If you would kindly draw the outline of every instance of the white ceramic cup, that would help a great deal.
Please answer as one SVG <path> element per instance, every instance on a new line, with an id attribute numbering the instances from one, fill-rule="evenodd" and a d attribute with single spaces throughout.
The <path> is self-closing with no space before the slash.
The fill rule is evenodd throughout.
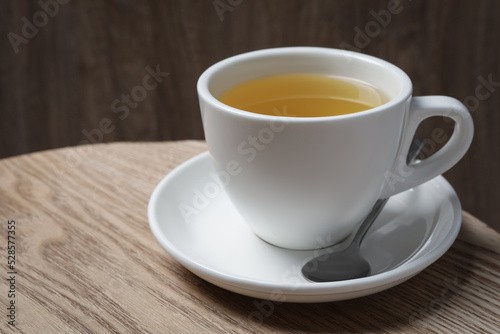
<path id="1" fill-rule="evenodd" d="M 197 86 L 206 140 L 221 182 L 234 205 L 251 228 L 260 238 L 276 246 L 293 249 L 315 249 L 339 242 L 356 229 L 378 198 L 385 198 L 421 184 L 446 171 L 459 161 L 470 145 L 473 135 L 473 122 L 465 106 L 454 98 L 442 96 L 412 97 L 412 84 L 408 76 L 399 68 L 381 59 L 345 50 L 310 47 L 289 47 L 261 50 L 238 55 L 219 62 L 207 69 L 200 77 Z M 216 99 L 228 89 L 242 82 L 261 77 L 294 73 L 307 73 L 344 76 L 360 80 L 379 88 L 391 100 L 380 106 L 366 111 L 338 116 L 318 117 L 295 117 L 262 115 L 237 109 L 222 103 Z M 447 116 L 455 121 L 454 133 L 441 150 L 419 164 L 407 165 L 407 154 L 417 127 L 425 119 L 432 116 Z"/>

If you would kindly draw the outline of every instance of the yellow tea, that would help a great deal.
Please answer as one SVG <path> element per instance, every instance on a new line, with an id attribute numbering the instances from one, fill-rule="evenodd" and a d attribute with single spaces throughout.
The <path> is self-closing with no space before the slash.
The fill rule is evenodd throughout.
<path id="1" fill-rule="evenodd" d="M 218 98 L 221 102 L 238 109 L 261 114 L 301 117 L 313 117 L 343 115 L 367 110 L 381 105 L 389 101 L 378 88 L 361 81 L 345 77 L 309 74 L 287 74 L 265 77 L 251 80 L 235 86 L 224 93 Z"/>

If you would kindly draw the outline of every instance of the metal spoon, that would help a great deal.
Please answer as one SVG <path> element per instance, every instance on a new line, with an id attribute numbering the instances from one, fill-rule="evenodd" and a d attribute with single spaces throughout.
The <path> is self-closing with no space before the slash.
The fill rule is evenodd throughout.
<path id="1" fill-rule="evenodd" d="M 309 280 L 316 282 L 322 282 L 339 281 L 365 277 L 370 275 L 371 270 L 370 265 L 360 254 L 360 245 L 365 235 L 384 207 L 389 198 L 378 200 L 356 233 L 350 245 L 345 249 L 314 258 L 306 263 L 302 268 L 302 274 Z"/>
<path id="2" fill-rule="evenodd" d="M 306 279 L 315 282 L 324 282 L 339 281 L 360 278 L 369 276 L 371 272 L 370 264 L 360 255 L 360 246 L 363 239 L 367 232 L 382 210 L 389 198 L 385 198 L 377 201 L 361 225 L 348 247 L 342 250 L 317 257 L 307 262 L 302 268 L 302 273 Z M 422 149 L 423 141 L 415 139 L 410 150 L 408 161 L 415 162 Z"/>

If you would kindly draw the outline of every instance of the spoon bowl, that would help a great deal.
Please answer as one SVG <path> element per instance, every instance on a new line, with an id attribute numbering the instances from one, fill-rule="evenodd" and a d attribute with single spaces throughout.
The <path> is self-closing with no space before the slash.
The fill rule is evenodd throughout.
<path id="1" fill-rule="evenodd" d="M 371 272 L 370 264 L 358 253 L 360 252 L 353 251 L 350 248 L 334 253 L 334 256 L 327 256 L 320 266 L 317 262 L 319 259 L 314 259 L 306 263 L 302 269 L 303 275 L 308 279 L 315 282 L 328 282 L 333 280 L 338 281 L 355 279 L 369 276 Z"/>

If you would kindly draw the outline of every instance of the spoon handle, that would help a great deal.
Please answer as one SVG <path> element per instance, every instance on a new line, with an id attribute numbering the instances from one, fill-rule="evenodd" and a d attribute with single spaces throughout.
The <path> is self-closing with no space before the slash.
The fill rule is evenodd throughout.
<path id="1" fill-rule="evenodd" d="M 378 216 L 386 204 L 389 198 L 385 198 L 383 199 L 378 199 L 370 212 L 366 217 L 353 238 L 352 243 L 359 246 L 365 235 L 371 226 L 373 222 Z M 418 155 L 421 153 L 423 146 L 423 140 L 416 138 L 412 142 L 408 155 L 407 162 L 412 164 L 417 162 Z"/>
<path id="2" fill-rule="evenodd" d="M 379 199 L 375 204 L 370 212 L 366 217 L 356 233 L 352 241 L 352 244 L 359 246 L 365 235 L 371 226 L 373 222 L 377 217 L 380 213 L 387 202 L 389 198 Z"/>

